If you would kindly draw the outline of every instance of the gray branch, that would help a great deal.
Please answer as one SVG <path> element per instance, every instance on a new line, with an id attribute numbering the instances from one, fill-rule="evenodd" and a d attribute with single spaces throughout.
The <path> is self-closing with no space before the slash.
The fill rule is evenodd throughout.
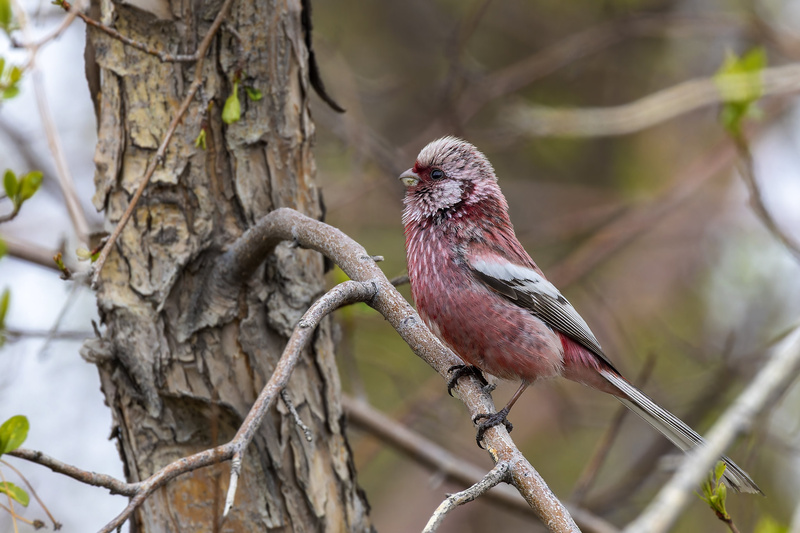
<path id="1" fill-rule="evenodd" d="M 457 493 L 449 495 L 436 509 L 423 530 L 423 533 L 434 533 L 442 523 L 446 515 L 458 506 L 470 502 L 489 491 L 492 488 L 502 482 L 509 481 L 510 468 L 508 464 L 503 462 L 499 462 L 483 478 L 473 485 L 466 489 Z"/>

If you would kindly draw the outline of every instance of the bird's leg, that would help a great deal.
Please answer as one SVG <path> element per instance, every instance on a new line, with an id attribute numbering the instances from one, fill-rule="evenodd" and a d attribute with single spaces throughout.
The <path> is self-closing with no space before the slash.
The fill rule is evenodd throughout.
<path id="1" fill-rule="evenodd" d="M 492 427 L 503 423 L 509 433 L 513 430 L 513 426 L 506 418 L 517 400 L 528 387 L 530 383 L 523 382 L 511 398 L 505 407 L 493 414 L 479 414 L 473 417 L 473 423 L 478 424 L 478 430 L 476 436 L 476 441 L 479 447 L 483 448 L 481 443 L 486 430 Z M 484 420 L 479 423 L 477 422 L 482 419 Z"/>
<path id="2" fill-rule="evenodd" d="M 452 396 L 452 390 L 456 385 L 459 379 L 465 376 L 472 376 L 479 380 L 484 388 L 488 386 L 488 382 L 483 375 L 481 371 L 478 367 L 471 365 L 454 365 L 449 368 L 448 372 L 451 376 L 447 383 L 447 390 L 449 395 Z"/>

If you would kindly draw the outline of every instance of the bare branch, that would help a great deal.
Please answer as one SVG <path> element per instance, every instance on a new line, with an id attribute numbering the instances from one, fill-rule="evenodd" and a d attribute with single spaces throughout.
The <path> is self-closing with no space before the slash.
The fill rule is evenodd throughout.
<path id="1" fill-rule="evenodd" d="M 21 241 L 9 236 L 3 236 L 2 239 L 5 243 L 7 247 L 7 252 L 9 256 L 41 266 L 50 269 L 58 270 L 53 259 L 56 251 L 27 242 Z"/>
<path id="2" fill-rule="evenodd" d="M 791 238 L 783 231 L 766 206 L 755 174 L 753 158 L 746 139 L 743 134 L 734 134 L 733 138 L 740 156 L 740 160 L 737 168 L 749 191 L 751 207 L 756 215 L 762 222 L 770 233 L 798 260 L 800 260 L 800 245 Z"/>
<path id="3" fill-rule="evenodd" d="M 736 74 L 691 80 L 657 92 L 625 105 L 602 108 L 559 109 L 542 106 L 517 106 L 509 110 L 509 121 L 515 129 L 527 135 L 538 136 L 581 137 L 622 135 L 645 129 L 702 107 L 728 101 L 737 101 L 748 95 L 757 94 L 765 96 L 790 94 L 800 91 L 800 62 L 787 65 L 768 68 L 753 74 Z"/>
<path id="4" fill-rule="evenodd" d="M 84 243 L 88 243 L 90 233 L 88 221 L 77 194 L 74 181 L 68 167 L 58 132 L 45 95 L 44 84 L 41 73 L 36 66 L 36 56 L 40 47 L 57 37 L 71 24 L 76 16 L 69 14 L 56 31 L 35 43 L 29 41 L 28 36 L 30 34 L 25 14 L 18 1 L 14 0 L 14 5 L 19 15 L 18 20 L 22 31 L 29 43 L 24 45 L 29 52 L 28 62 L 26 68 L 32 69 L 32 76 L 37 105 L 50 151 L 55 162 L 58 183 L 64 197 L 67 210 L 73 226 L 79 240 Z M 83 0 L 79 0 L 82 9 Z"/>
<path id="5" fill-rule="evenodd" d="M 196 50 L 194 54 L 172 54 L 152 47 L 146 44 L 135 40 L 123 35 L 116 30 L 97 21 L 71 7 L 69 10 L 71 12 L 75 11 L 77 16 L 88 25 L 131 47 L 159 58 L 163 62 L 193 62 L 198 60 L 200 53 L 200 49 Z"/>
<path id="6" fill-rule="evenodd" d="M 423 530 L 423 533 L 434 533 L 442 523 L 446 515 L 458 506 L 469 502 L 488 492 L 492 488 L 501 483 L 509 481 L 510 475 L 510 468 L 508 464 L 503 462 L 498 462 L 483 478 L 473 485 L 466 489 L 457 493 L 449 495 L 436 509 Z"/>
<path id="7" fill-rule="evenodd" d="M 640 516 L 625 528 L 625 533 L 666 533 L 688 501 L 692 492 L 736 436 L 747 428 L 770 400 L 778 395 L 794 381 L 800 368 L 800 328 L 796 328 L 787 337 L 747 388 L 718 420 L 708 433 L 705 445 L 695 449 L 688 454 L 681 467 Z"/>
<path id="8" fill-rule="evenodd" d="M 312 443 L 313 439 L 313 434 L 311 430 L 302 420 L 300 416 L 288 394 L 287 390 L 283 389 L 280 394 L 295 423 L 303 432 L 307 441 Z"/>
<path id="9" fill-rule="evenodd" d="M 69 169 L 59 135 L 45 95 L 44 83 L 41 72 L 36 68 L 32 74 L 37 104 L 41 118 L 48 144 L 56 165 L 56 176 L 62 193 L 64 197 L 67 210 L 78 238 L 83 243 L 88 243 L 90 234 L 89 224 L 77 193 L 74 180 Z"/>
<path id="10" fill-rule="evenodd" d="M 202 83 L 205 56 L 217 31 L 227 15 L 233 0 L 225 0 L 217 16 L 196 51 L 197 59 L 193 81 L 184 99 L 175 114 L 155 154 L 151 159 L 139 185 L 123 215 L 104 245 L 94 265 L 94 274 L 92 278 L 92 287 L 96 287 L 103 267 L 118 238 L 132 215 L 135 208 L 156 169 L 163 159 L 172 137 L 200 87 Z"/>
<path id="11" fill-rule="evenodd" d="M 59 37 L 72 23 L 77 16 L 77 12 L 83 10 L 87 4 L 87 0 L 77 0 L 73 6 L 73 10 L 62 20 L 60 25 L 48 34 L 36 41 L 31 40 L 25 35 L 26 42 L 22 43 L 13 43 L 19 47 L 24 47 L 32 52 L 31 62 L 38 51 L 38 49 Z M 25 16 L 25 12 L 17 0 L 13 0 L 18 16 L 20 26 L 24 29 L 27 24 L 27 20 Z"/>
<path id="12" fill-rule="evenodd" d="M 233 458 L 231 469 L 231 478 L 223 516 L 226 516 L 232 507 L 241 467 L 241 460 L 247 447 L 252 440 L 266 413 L 273 403 L 277 395 L 286 385 L 293 369 L 312 336 L 314 330 L 323 318 L 341 306 L 361 301 L 367 301 L 375 296 L 377 289 L 374 283 L 368 282 L 346 281 L 336 286 L 313 304 L 297 324 L 271 377 L 259 395 L 232 442 Z"/>
<path id="13" fill-rule="evenodd" d="M 19 213 L 21 205 L 20 204 L 16 204 L 11 212 L 5 215 L 0 216 L 0 223 L 4 223 L 13 220 Z"/>
<path id="14" fill-rule="evenodd" d="M 141 483 L 127 483 L 110 476 L 93 472 L 86 471 L 53 458 L 41 452 L 24 448 L 18 448 L 6 454 L 25 460 L 42 465 L 57 473 L 63 474 L 80 482 L 88 485 L 106 488 L 113 494 L 119 494 L 129 496 L 135 495 Z"/>

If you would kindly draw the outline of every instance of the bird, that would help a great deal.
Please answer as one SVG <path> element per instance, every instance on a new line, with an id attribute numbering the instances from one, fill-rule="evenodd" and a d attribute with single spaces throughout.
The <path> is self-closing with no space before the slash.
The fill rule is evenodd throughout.
<path id="1" fill-rule="evenodd" d="M 478 445 L 486 428 L 506 422 L 509 411 L 528 386 L 538 381 L 560 376 L 612 395 L 656 429 L 683 451 L 688 451 L 704 442 L 702 437 L 677 417 L 657 404 L 622 376 L 607 356 L 586 322 L 572 305 L 547 278 L 517 239 L 509 215 L 507 202 L 501 190 L 493 167 L 484 154 L 468 142 L 451 135 L 429 142 L 419 153 L 413 167 L 398 176 L 406 188 L 402 219 L 404 227 L 408 272 L 412 296 L 418 313 L 430 330 L 467 364 L 459 366 L 448 388 L 465 372 L 484 372 L 502 379 L 520 382 L 520 386 L 503 409 L 491 415 L 479 415 Z M 727 457 L 721 457 L 725 464 L 724 481 L 735 491 L 764 494 L 746 472 Z"/>

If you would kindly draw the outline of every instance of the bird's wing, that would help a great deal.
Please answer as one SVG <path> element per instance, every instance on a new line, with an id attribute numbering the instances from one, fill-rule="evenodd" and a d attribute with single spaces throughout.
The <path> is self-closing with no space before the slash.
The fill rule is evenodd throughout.
<path id="1" fill-rule="evenodd" d="M 530 311 L 547 324 L 590 350 L 614 368 L 604 354 L 599 343 L 587 324 L 570 303 L 558 290 L 555 286 L 534 269 L 512 263 L 497 253 L 468 254 L 466 260 L 474 275 L 489 287 L 514 303 Z"/>

